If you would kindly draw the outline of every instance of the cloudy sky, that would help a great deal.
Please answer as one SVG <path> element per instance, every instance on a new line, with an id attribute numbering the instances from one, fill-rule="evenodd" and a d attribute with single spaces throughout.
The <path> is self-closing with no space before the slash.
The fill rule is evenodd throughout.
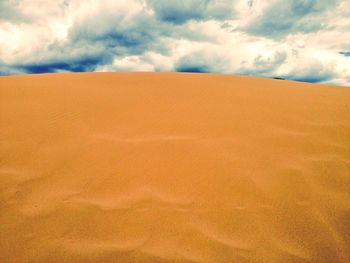
<path id="1" fill-rule="evenodd" d="M 350 0 L 344 0 L 54 0 L 0 0 L 0 75 L 74 71 L 165 71 L 231 73 L 267 77 L 281 77 L 299 81 L 327 83 L 350 86 Z"/>

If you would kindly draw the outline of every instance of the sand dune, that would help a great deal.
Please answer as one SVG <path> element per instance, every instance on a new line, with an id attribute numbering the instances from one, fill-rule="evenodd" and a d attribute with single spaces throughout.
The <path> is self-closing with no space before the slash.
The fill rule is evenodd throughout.
<path id="1" fill-rule="evenodd" d="M 0 77 L 0 262 L 60 263 L 65 262 L 258 262 L 312 262 L 323 263 L 350 262 L 350 88 L 227 75 L 165 73 L 81 73 Z"/>

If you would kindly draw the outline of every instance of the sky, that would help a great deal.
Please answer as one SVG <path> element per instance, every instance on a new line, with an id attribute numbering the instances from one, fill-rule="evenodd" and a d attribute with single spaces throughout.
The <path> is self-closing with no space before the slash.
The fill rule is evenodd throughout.
<path id="1" fill-rule="evenodd" d="M 7 75 L 60 72 L 152 71 L 202 72 L 249 75 L 263 77 L 276 77 L 299 81 L 350 86 L 350 0 L 344 0 L 54 0 L 0 0 L 0 75 Z"/>

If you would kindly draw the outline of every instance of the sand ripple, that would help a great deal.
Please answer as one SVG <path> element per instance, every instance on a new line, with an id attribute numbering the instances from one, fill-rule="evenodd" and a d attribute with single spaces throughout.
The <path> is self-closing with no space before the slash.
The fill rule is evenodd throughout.
<path id="1" fill-rule="evenodd" d="M 270 262 L 349 263 L 350 256 L 350 89 L 233 76 L 164 74 L 69 74 L 5 77 L 0 77 L 0 263 L 110 262 L 177 262 Z"/>

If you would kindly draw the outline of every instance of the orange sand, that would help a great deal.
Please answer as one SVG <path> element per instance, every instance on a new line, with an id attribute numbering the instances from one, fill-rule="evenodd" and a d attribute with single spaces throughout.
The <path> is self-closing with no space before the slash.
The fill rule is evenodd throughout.
<path id="1" fill-rule="evenodd" d="M 193 262 L 279 262 L 283 263 L 308 262 L 323 263 L 350 262 L 350 88 L 333 87 L 284 81 L 225 75 L 166 73 L 82 73 L 0 77 L 0 263 L 118 262 L 122 263 Z"/>

